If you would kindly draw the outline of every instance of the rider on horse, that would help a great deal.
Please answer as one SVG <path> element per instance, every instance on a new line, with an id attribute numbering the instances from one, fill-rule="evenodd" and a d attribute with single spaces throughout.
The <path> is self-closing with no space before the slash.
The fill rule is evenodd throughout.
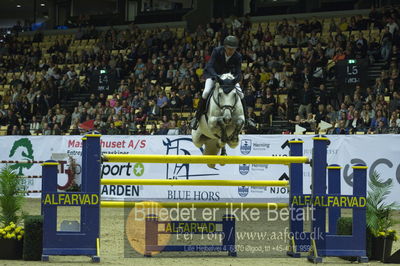
<path id="1" fill-rule="evenodd" d="M 207 99 L 211 91 L 215 84 L 215 80 L 218 79 L 219 75 L 226 73 L 231 73 L 235 77 L 234 81 L 236 90 L 241 100 L 245 115 L 245 119 L 248 123 L 252 123 L 247 119 L 247 115 L 243 93 L 238 82 L 240 81 L 242 76 L 241 71 L 242 57 L 240 53 L 235 50 L 238 48 L 239 43 L 238 39 L 234 36 L 227 36 L 224 40 L 223 46 L 216 47 L 213 51 L 210 59 L 207 64 L 205 68 L 204 75 L 206 79 L 205 86 L 204 90 L 200 99 L 197 110 L 195 116 L 191 122 L 190 125 L 192 129 L 197 129 L 201 117 L 205 112 Z"/>

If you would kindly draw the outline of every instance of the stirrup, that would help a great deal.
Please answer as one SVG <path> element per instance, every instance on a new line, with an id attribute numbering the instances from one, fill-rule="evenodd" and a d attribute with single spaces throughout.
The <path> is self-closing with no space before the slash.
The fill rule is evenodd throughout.
<path id="1" fill-rule="evenodd" d="M 248 126 L 252 127 L 256 127 L 256 123 L 255 123 L 250 119 L 246 119 L 245 121 L 245 125 Z"/>
<path id="2" fill-rule="evenodd" d="M 197 118 L 193 118 L 190 123 L 190 127 L 192 130 L 196 130 L 198 128 L 199 124 L 199 120 Z"/>

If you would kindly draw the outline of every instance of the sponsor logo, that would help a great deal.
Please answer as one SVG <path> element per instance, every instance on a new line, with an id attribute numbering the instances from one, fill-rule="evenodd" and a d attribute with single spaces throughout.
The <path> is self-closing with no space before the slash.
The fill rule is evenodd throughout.
<path id="1" fill-rule="evenodd" d="M 241 142 L 240 146 L 240 150 L 243 155 L 246 155 L 250 153 L 252 148 L 252 140 L 248 139 L 242 139 Z"/>
<path id="2" fill-rule="evenodd" d="M 268 169 L 269 165 L 267 164 L 252 164 L 252 171 L 264 171 Z"/>
<path id="3" fill-rule="evenodd" d="M 243 186 L 239 187 L 238 188 L 238 194 L 242 197 L 246 197 L 248 195 L 249 191 L 249 187 Z"/>
<path id="4" fill-rule="evenodd" d="M 134 175 L 139 177 L 143 175 L 144 173 L 144 165 L 141 163 L 136 163 L 133 168 L 133 171 Z"/>
<path id="5" fill-rule="evenodd" d="M 141 163 L 137 163 L 133 165 L 130 163 L 126 163 L 128 164 L 102 164 L 102 168 L 101 170 L 102 176 L 109 176 L 107 175 L 116 176 L 120 176 L 122 175 L 130 177 L 132 174 L 139 177 L 143 175 L 145 169 L 143 164 Z"/>
<path id="6" fill-rule="evenodd" d="M 22 138 L 14 142 L 9 154 L 9 158 L 13 158 L 16 155 L 17 151 L 21 151 L 20 155 L 22 158 L 22 160 L 34 161 L 33 149 L 31 141 L 27 138 Z M 20 163 L 16 164 L 10 165 L 10 169 L 17 170 L 19 176 L 20 175 L 24 175 L 23 170 L 24 169 L 29 169 L 34 165 L 31 163 Z"/>
<path id="7" fill-rule="evenodd" d="M 213 176 L 220 175 L 217 173 L 213 174 L 199 173 L 193 174 L 190 170 L 190 164 L 174 163 L 176 164 L 168 163 L 166 165 L 167 169 L 166 170 L 166 179 L 188 179 L 192 176 L 200 177 L 207 176 Z M 163 140 L 163 144 L 166 148 L 166 155 L 172 154 L 173 155 L 191 155 L 189 150 L 193 148 L 192 138 L 182 137 L 184 138 L 179 138 L 173 139 L 167 138 Z M 202 149 L 199 150 L 202 152 Z"/>
<path id="8" fill-rule="evenodd" d="M 176 200 L 201 201 L 219 201 L 220 199 L 220 192 L 218 191 L 203 191 L 175 190 L 168 190 L 168 194 L 167 198 L 170 199 Z"/>
<path id="9" fill-rule="evenodd" d="M 248 164 L 240 164 L 239 166 L 239 170 L 240 174 L 245 175 L 247 175 L 248 174 L 250 169 L 250 165 Z"/>
<path id="10" fill-rule="evenodd" d="M 140 195 L 141 186 L 135 185 L 103 185 L 101 191 L 101 195 L 104 196 L 115 196 L 134 197 L 139 197 Z"/>
<path id="11" fill-rule="evenodd" d="M 270 144 L 268 143 L 253 143 L 253 149 L 256 150 L 260 151 L 261 150 L 266 150 L 270 148 Z"/>
<path id="12" fill-rule="evenodd" d="M 269 165 L 265 164 L 242 164 L 240 165 L 239 166 L 239 170 L 240 174 L 245 175 L 247 175 L 250 171 L 266 171 L 268 169 Z"/>

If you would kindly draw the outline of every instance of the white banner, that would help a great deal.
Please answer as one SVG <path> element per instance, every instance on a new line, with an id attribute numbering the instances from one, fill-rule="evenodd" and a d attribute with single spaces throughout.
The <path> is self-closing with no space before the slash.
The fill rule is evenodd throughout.
<path id="1" fill-rule="evenodd" d="M 328 136 L 331 141 L 328 151 L 328 164 L 338 164 L 342 166 L 341 175 L 341 184 L 342 194 L 352 194 L 352 172 L 351 165 L 364 162 L 369 167 L 368 171 L 369 175 L 375 170 L 379 173 L 384 181 L 393 182 L 393 191 L 388 198 L 388 202 L 396 201 L 400 202 L 400 195 L 394 191 L 400 191 L 400 135 L 357 135 L 337 136 Z M 201 164 L 168 164 L 126 163 L 110 164 L 102 164 L 101 173 L 103 178 L 152 179 L 184 179 L 253 180 L 284 180 L 288 174 L 288 167 L 283 165 L 217 165 L 215 170 Z M 224 187 L 152 186 L 136 186 L 128 185 L 114 186 L 108 185 L 101 188 L 102 198 L 107 199 L 159 200 L 164 201 L 204 201 L 215 202 L 232 201 L 255 202 L 288 202 L 288 192 L 287 188 L 271 187 Z M 80 175 L 81 136 L 35 136 L 31 137 L 11 136 L 0 137 L 0 145 L 1 149 L 0 160 L 31 160 L 42 161 L 52 159 L 62 160 L 59 171 L 58 182 L 59 186 L 64 189 L 69 186 L 68 172 L 69 166 L 68 156 L 73 157 L 78 164 L 77 171 L 78 184 Z M 200 155 L 201 151 L 192 144 L 190 136 L 101 136 L 102 153 L 121 154 L 149 154 Z M 240 145 L 235 149 L 227 149 L 228 155 L 249 156 L 286 156 L 290 153 L 288 147 L 282 149 L 281 145 L 292 138 L 301 138 L 304 142 L 304 155 L 312 157 L 312 136 L 306 135 L 242 135 L 240 139 Z M 26 176 L 34 176 L 41 175 L 41 168 L 39 164 L 27 165 L 15 165 L 17 172 Z M 310 193 L 311 171 L 309 165 L 304 165 L 304 193 Z M 41 191 L 41 178 L 31 178 L 27 179 L 30 191 Z M 31 197 L 40 197 L 40 193 L 32 193 L 27 196 Z"/>

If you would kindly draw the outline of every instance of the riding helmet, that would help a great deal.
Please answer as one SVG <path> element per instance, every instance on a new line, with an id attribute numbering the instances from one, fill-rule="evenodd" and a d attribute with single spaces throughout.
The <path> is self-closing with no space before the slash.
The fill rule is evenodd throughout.
<path id="1" fill-rule="evenodd" d="M 223 43 L 225 47 L 232 48 L 238 48 L 239 43 L 238 39 L 234 36 L 232 35 L 227 36 L 224 40 L 224 43 Z"/>

